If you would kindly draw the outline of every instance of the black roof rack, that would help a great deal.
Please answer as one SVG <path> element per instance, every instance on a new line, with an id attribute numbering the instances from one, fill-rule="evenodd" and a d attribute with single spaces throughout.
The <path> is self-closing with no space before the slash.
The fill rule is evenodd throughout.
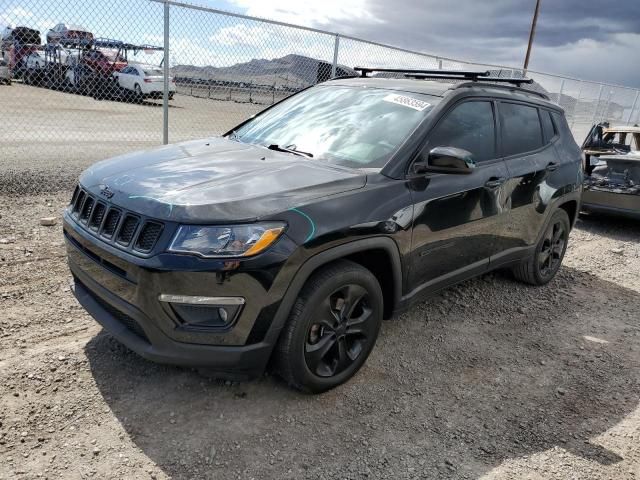
<path id="1" fill-rule="evenodd" d="M 481 81 L 485 81 L 514 84 L 518 86 L 522 84 L 530 84 L 534 80 L 523 78 L 511 78 L 491 77 L 491 71 L 465 71 L 443 70 L 423 70 L 401 69 L 380 68 L 356 67 L 353 69 L 360 72 L 360 77 L 366 77 L 370 73 L 376 72 L 395 73 L 399 73 L 411 78 L 424 79 L 470 80 L 474 82 Z"/>
<path id="2" fill-rule="evenodd" d="M 545 93 L 538 91 L 530 89 L 519 87 L 516 91 L 513 85 L 509 85 L 495 84 L 488 83 L 486 86 L 493 88 L 495 88 L 521 92 L 536 95 L 546 100 L 550 100 L 549 96 Z M 452 87 L 453 89 L 462 88 L 475 87 L 479 85 L 474 82 L 465 82 Z M 484 79 L 488 82 L 493 82 L 493 79 Z M 526 83 L 532 83 L 532 80 L 530 80 Z"/>

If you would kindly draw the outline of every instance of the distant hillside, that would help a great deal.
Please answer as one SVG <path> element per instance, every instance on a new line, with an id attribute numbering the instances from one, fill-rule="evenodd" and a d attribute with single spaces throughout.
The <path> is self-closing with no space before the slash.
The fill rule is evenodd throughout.
<path id="1" fill-rule="evenodd" d="M 196 79 L 241 82 L 257 84 L 293 87 L 301 88 L 317 82 L 318 65 L 322 61 L 301 55 L 291 54 L 283 57 L 270 60 L 264 59 L 253 59 L 245 63 L 240 63 L 227 67 L 180 65 L 172 67 L 172 76 L 187 77 Z"/>

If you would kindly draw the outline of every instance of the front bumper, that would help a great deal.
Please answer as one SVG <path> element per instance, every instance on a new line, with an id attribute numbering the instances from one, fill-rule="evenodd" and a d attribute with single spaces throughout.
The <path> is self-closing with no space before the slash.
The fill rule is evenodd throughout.
<path id="1" fill-rule="evenodd" d="M 257 266 L 235 265 L 236 270 L 230 272 L 228 263 L 167 254 L 146 258 L 136 257 L 105 244 L 77 224 L 76 220 L 65 213 L 64 228 L 69 267 L 74 277 L 74 294 L 82 306 L 114 337 L 144 358 L 161 363 L 207 368 L 212 371 L 244 378 L 260 375 L 266 366 L 282 325 L 274 320 L 280 306 L 286 280 L 280 273 L 285 250 L 294 247 L 287 238 L 282 240 L 275 264 L 267 259 L 252 260 Z M 233 323 L 222 329 L 191 328 L 179 322 L 169 305 L 159 300 L 160 294 L 235 297 L 241 296 L 247 301 Z"/>
<path id="2" fill-rule="evenodd" d="M 205 367 L 221 374 L 234 374 L 239 377 L 248 378 L 258 376 L 267 365 L 273 346 L 265 342 L 244 346 L 220 346 L 189 344 L 175 341 L 165 335 L 156 327 L 151 319 L 138 310 L 122 301 L 101 286 L 86 277 L 83 282 L 77 275 L 77 270 L 74 274 L 74 295 L 87 312 L 116 339 L 143 358 L 160 363 L 193 367 Z M 144 334 L 140 334 L 141 329 Z"/>

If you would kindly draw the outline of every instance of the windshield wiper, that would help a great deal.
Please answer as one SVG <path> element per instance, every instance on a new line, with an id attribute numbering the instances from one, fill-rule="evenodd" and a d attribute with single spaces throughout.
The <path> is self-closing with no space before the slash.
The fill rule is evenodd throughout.
<path id="1" fill-rule="evenodd" d="M 271 150 L 289 153 L 309 158 L 313 158 L 313 154 L 297 150 L 295 145 L 292 144 L 285 147 L 283 147 L 277 144 L 271 144 L 266 147 Z"/>

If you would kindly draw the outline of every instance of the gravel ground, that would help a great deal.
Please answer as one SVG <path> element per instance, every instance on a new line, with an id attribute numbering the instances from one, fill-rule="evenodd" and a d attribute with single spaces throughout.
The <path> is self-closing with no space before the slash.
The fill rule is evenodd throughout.
<path id="1" fill-rule="evenodd" d="M 301 395 L 269 376 L 245 384 L 207 380 L 191 370 L 152 364 L 123 348 L 84 313 L 70 293 L 60 225 L 42 228 L 39 218 L 60 214 L 69 194 L 56 194 L 0 198 L 0 479 L 54 478 L 282 478 L 339 479 L 359 478 L 640 479 L 640 279 L 640 224 L 597 217 L 582 218 L 574 229 L 564 266 L 553 283 L 541 288 L 523 286 L 504 273 L 489 274 L 447 290 L 383 325 L 380 339 L 363 370 L 346 385 L 319 396 Z"/>

